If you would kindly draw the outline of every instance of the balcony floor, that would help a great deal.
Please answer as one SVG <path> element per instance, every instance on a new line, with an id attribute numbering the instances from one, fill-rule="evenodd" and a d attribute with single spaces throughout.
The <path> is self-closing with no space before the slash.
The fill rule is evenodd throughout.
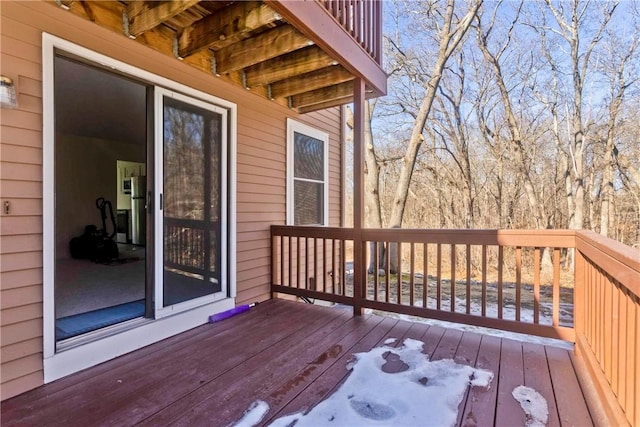
<path id="1" fill-rule="evenodd" d="M 477 387 L 468 389 L 458 411 L 458 425 L 526 425 L 525 414 L 512 396 L 512 390 L 519 385 L 528 385 L 544 395 L 549 407 L 549 426 L 593 424 L 575 373 L 573 352 L 555 347 L 544 346 L 376 316 L 353 317 L 350 309 L 328 308 L 281 300 L 264 302 L 246 313 L 213 325 L 205 325 L 26 393 L 2 403 L 2 425 L 170 425 L 203 425 L 226 426 L 240 419 L 251 403 L 260 400 L 267 402 L 270 409 L 262 423 L 310 408 L 328 396 L 348 375 L 347 364 L 353 353 L 367 351 L 382 344 L 389 338 L 412 338 L 424 342 L 424 351 L 432 360 L 453 358 L 456 362 L 494 371 L 494 378 L 489 389 Z"/>

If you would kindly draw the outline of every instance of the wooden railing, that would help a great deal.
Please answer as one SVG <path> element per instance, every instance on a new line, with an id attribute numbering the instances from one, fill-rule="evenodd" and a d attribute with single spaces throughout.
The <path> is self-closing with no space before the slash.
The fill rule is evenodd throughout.
<path id="1" fill-rule="evenodd" d="M 354 38 L 369 54 L 373 58 L 380 64 L 382 56 L 382 0 L 321 0 L 322 4 L 345 30 L 351 34 Z"/>
<path id="2" fill-rule="evenodd" d="M 640 252 L 622 244 L 603 237 L 595 233 L 581 231 L 576 234 L 576 351 L 585 363 L 598 392 L 598 399 L 603 402 L 610 420 L 617 425 L 629 424 L 640 426 Z"/>
<path id="3" fill-rule="evenodd" d="M 573 340 L 573 294 L 572 283 L 562 288 L 560 280 L 567 280 L 561 269 L 561 258 L 576 242 L 572 231 L 423 230 L 363 230 L 362 244 L 368 254 L 381 252 L 370 264 L 367 279 L 360 287 L 361 301 L 354 301 L 353 265 L 354 229 L 342 228 L 293 227 L 272 226 L 272 291 L 349 304 L 360 302 L 362 307 L 403 314 L 489 327 L 562 339 Z M 361 262 L 359 268 L 367 268 Z"/>
<path id="4" fill-rule="evenodd" d="M 589 374 L 585 380 L 595 383 L 595 397 L 586 396 L 592 403 L 602 404 L 608 418 L 605 423 L 640 425 L 640 252 L 591 232 L 568 230 L 446 230 L 364 229 L 358 242 L 352 228 L 332 228 L 272 226 L 272 291 L 397 313 L 564 339 L 576 343 L 576 351 Z M 362 245 L 364 255 L 379 254 L 371 259 L 353 260 L 353 245 Z M 353 284 L 354 270 L 362 267 L 363 283 Z"/>
<path id="5" fill-rule="evenodd" d="M 165 268 L 200 276 L 206 281 L 217 274 L 218 256 L 213 249 L 217 246 L 212 241 L 218 223 L 213 222 L 207 225 L 206 221 L 165 217 L 163 221 L 164 233 L 164 248 L 163 261 Z"/>

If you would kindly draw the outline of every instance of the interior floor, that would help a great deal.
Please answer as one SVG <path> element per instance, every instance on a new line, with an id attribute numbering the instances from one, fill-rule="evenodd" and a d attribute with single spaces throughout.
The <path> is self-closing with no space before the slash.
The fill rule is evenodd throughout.
<path id="1" fill-rule="evenodd" d="M 106 265 L 83 259 L 57 259 L 56 264 L 55 307 L 57 319 L 138 300 L 145 299 L 145 256 L 146 252 L 144 247 L 124 244 L 118 244 L 119 250 L 119 261 Z"/>

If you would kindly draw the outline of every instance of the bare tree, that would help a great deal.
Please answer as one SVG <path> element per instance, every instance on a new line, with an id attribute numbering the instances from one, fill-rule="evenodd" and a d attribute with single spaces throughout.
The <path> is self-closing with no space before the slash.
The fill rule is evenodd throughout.
<path id="1" fill-rule="evenodd" d="M 614 218 L 613 208 L 614 186 L 615 153 L 618 151 L 615 144 L 615 135 L 618 128 L 617 120 L 628 88 L 637 82 L 640 78 L 637 74 L 628 72 L 629 65 L 635 54 L 640 40 L 637 36 L 631 40 L 628 46 L 624 47 L 614 34 L 609 34 L 609 60 L 603 65 L 604 73 L 609 79 L 610 86 L 609 90 L 608 117 L 606 124 L 606 135 L 604 153 L 604 159 L 601 196 L 600 219 L 600 235 L 609 236 Z"/>
<path id="2" fill-rule="evenodd" d="M 569 150 L 572 162 L 573 181 L 572 190 L 573 205 L 575 210 L 570 220 L 569 227 L 575 229 L 581 229 L 584 225 L 585 197 L 585 128 L 583 118 L 583 99 L 586 79 L 591 65 L 591 57 L 615 11 L 619 2 L 615 1 L 604 4 L 602 18 L 595 32 L 591 35 L 586 35 L 584 29 L 593 15 L 589 13 L 590 1 L 572 0 L 568 2 L 559 2 L 555 4 L 550 0 L 545 0 L 548 9 L 554 18 L 558 26 L 557 32 L 565 41 L 569 45 L 572 82 L 573 88 L 572 111 L 572 137 L 569 143 Z M 582 50 L 581 46 L 586 40 L 586 48 Z M 565 10 L 567 3 L 569 8 Z"/>
<path id="3" fill-rule="evenodd" d="M 464 38 L 476 14 L 480 8 L 482 0 L 473 0 L 463 17 L 454 22 L 456 18 L 455 0 L 447 0 L 446 7 L 442 15 L 429 9 L 428 11 L 432 17 L 441 16 L 441 21 L 437 23 L 439 40 L 437 54 L 425 88 L 425 92 L 415 119 L 404 157 L 393 202 L 391 215 L 389 223 L 390 227 L 401 227 L 413 172 L 420 147 L 425 138 L 422 134 L 434 100 L 436 96 L 439 83 L 448 60 L 458 47 Z M 397 50 L 400 55 L 404 56 L 401 50 Z"/>

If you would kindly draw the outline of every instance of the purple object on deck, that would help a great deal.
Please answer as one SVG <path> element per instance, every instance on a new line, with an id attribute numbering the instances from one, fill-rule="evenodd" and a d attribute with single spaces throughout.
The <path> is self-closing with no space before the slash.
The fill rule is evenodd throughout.
<path id="1" fill-rule="evenodd" d="M 231 309 L 209 316 L 209 323 L 215 323 L 226 319 L 232 317 L 236 315 L 251 310 L 249 309 L 257 303 L 241 305 Z"/>

